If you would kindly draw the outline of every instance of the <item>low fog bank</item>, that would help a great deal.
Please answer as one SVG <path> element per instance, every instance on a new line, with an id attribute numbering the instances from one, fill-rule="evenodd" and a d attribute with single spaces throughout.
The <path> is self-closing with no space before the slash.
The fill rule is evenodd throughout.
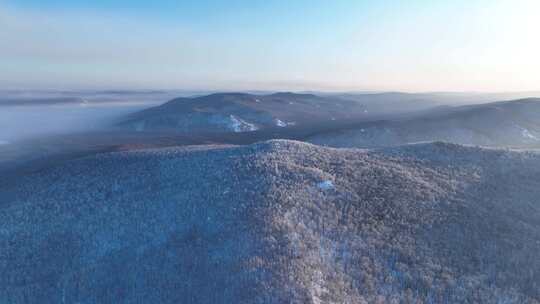
<path id="1" fill-rule="evenodd" d="M 39 138 L 44 136 L 101 130 L 108 128 L 118 119 L 131 113 L 164 103 L 169 100 L 181 96 L 191 96 L 205 93 L 197 91 L 159 90 L 36 90 L 14 89 L 10 90 L 0 90 L 0 145 L 4 146 L 18 141 Z"/>
<path id="2" fill-rule="evenodd" d="M 97 130 L 105 128 L 109 126 L 118 118 L 133 112 L 138 111 L 153 105 L 154 103 L 131 102 L 133 103 L 124 102 L 122 103 L 80 104 L 31 105 L 33 106 L 4 106 L 0 107 L 0 145 L 5 145 L 16 141 L 30 139 L 42 136 Z"/>
<path id="3" fill-rule="evenodd" d="M 200 94 L 202 92 L 190 91 L 154 90 L 119 90 L 97 91 L 54 90 L 0 90 L 0 106 L 26 106 L 39 105 L 62 104 L 88 104 L 105 103 L 109 104 L 116 103 L 162 103 L 178 96 L 190 96 Z"/>

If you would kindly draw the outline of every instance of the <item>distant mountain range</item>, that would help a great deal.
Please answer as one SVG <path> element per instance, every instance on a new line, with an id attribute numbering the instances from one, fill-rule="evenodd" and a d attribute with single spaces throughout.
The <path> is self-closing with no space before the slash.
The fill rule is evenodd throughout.
<path id="1" fill-rule="evenodd" d="M 354 101 L 333 97 L 322 97 L 311 94 L 277 93 L 268 95 L 257 95 L 241 93 L 219 93 L 200 97 L 174 99 L 160 106 L 151 108 L 131 115 L 118 124 L 123 127 L 139 131 L 172 130 L 187 133 L 209 133 L 246 132 L 272 128 L 280 128 L 301 125 L 308 123 L 359 118 L 366 115 L 365 107 Z"/>
<path id="2" fill-rule="evenodd" d="M 473 93 L 445 92 L 423 93 L 384 92 L 383 92 L 379 93 L 341 93 L 331 94 L 331 96 L 357 101 L 366 107 L 371 114 L 385 114 L 408 113 L 416 112 L 430 109 L 442 106 L 454 106 L 480 104 L 505 100 L 512 100 L 536 97 L 540 97 L 540 92 L 493 93 Z"/>
<path id="3" fill-rule="evenodd" d="M 27 175 L 16 185 L 0 189 L 0 298 L 6 303 L 295 303 L 499 303 L 537 303 L 540 299 L 540 207 L 540 156 L 536 153 L 493 150 L 438 143 L 372 150 L 333 149 L 292 141 L 275 140 L 241 147 L 197 146 L 103 154 L 87 157 Z"/>
<path id="4" fill-rule="evenodd" d="M 442 107 L 429 111 L 399 119 L 353 124 L 340 129 L 313 135 L 308 138 L 308 142 L 337 147 L 377 147 L 399 145 L 427 141 L 444 141 L 456 143 L 489 146 L 499 146 L 532 147 L 540 145 L 540 99 L 536 98 L 456 107 Z"/>
<path id="5" fill-rule="evenodd" d="M 178 98 L 161 105 L 132 114 L 120 121 L 117 126 L 124 130 L 161 132 L 166 131 L 195 135 L 254 133 L 253 139 L 290 138 L 304 140 L 318 144 L 339 147 L 382 147 L 429 141 L 445 141 L 464 144 L 491 146 L 535 147 L 540 145 L 540 99 L 535 98 L 457 106 L 445 105 L 455 97 L 442 98 L 425 94 L 422 100 L 420 94 L 386 93 L 357 96 L 319 96 L 310 94 L 279 93 L 267 95 L 258 95 L 239 93 L 219 93 L 205 96 L 186 98 Z"/>

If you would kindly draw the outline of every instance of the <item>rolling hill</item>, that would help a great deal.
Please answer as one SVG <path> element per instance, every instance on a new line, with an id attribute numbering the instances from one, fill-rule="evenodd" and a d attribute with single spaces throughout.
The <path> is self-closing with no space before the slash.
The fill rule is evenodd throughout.
<path id="1" fill-rule="evenodd" d="M 6 303 L 397 303 L 539 303 L 540 261 L 537 257 L 540 247 L 540 154 L 494 150 L 439 143 L 413 145 L 375 150 L 331 149 L 293 141 L 274 140 L 246 146 L 196 146 L 102 154 L 84 158 L 28 175 L 17 185 L 0 187 L 0 299 Z"/>
<path id="2" fill-rule="evenodd" d="M 443 92 L 421 93 L 389 92 L 367 93 L 340 93 L 328 94 L 332 96 L 356 101 L 364 106 L 369 113 L 376 114 L 385 114 L 410 113 L 429 110 L 437 107 L 470 105 L 488 103 L 503 100 L 513 100 L 529 98 L 540 96 L 540 92 L 531 92 L 485 93 L 463 92 Z"/>
<path id="3" fill-rule="evenodd" d="M 160 106 L 151 108 L 134 114 L 121 121 L 118 125 L 123 128 L 140 131 L 172 130 L 185 133 L 236 133 L 294 126 L 310 123 L 357 118 L 365 116 L 365 108 L 356 102 L 334 97 L 322 97 L 310 94 L 278 93 L 267 95 L 257 95 L 241 93 L 218 93 L 210 95 L 190 98 L 178 98 L 170 101 Z"/>
<path id="4" fill-rule="evenodd" d="M 446 107 L 424 112 L 407 118 L 365 123 L 361 122 L 327 132 L 322 132 L 309 137 L 307 141 L 318 144 L 339 147 L 380 147 L 427 141 L 445 141 L 455 143 L 488 146 L 530 147 L 536 147 L 540 145 L 540 99 L 536 98 L 525 99 L 484 104 L 453 107 Z"/>

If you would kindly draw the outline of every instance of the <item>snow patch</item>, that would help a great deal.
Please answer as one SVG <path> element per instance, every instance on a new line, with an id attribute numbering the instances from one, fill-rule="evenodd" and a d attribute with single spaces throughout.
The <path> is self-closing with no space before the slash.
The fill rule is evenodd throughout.
<path id="1" fill-rule="evenodd" d="M 279 127 L 295 126 L 296 124 L 297 123 L 293 121 L 291 122 L 286 122 L 276 118 L 274 121 L 275 121 L 275 125 Z"/>
<path id="2" fill-rule="evenodd" d="M 285 122 L 279 119 L 275 119 L 275 122 L 276 126 L 281 127 L 285 127 L 289 125 Z"/>
<path id="3" fill-rule="evenodd" d="M 538 138 L 532 134 L 529 130 L 525 128 L 521 128 L 521 131 L 522 137 L 529 139 L 538 140 Z"/>
<path id="4" fill-rule="evenodd" d="M 254 125 L 232 115 L 229 116 L 230 122 L 229 128 L 236 133 L 243 132 L 255 131 L 259 129 Z"/>
<path id="5" fill-rule="evenodd" d="M 334 189 L 334 185 L 332 181 L 330 180 L 326 180 L 321 182 L 316 185 L 322 190 L 329 190 Z"/>
<path id="6" fill-rule="evenodd" d="M 414 145 L 429 144 L 434 142 L 432 141 L 416 141 L 414 142 L 407 142 L 406 145 Z"/>

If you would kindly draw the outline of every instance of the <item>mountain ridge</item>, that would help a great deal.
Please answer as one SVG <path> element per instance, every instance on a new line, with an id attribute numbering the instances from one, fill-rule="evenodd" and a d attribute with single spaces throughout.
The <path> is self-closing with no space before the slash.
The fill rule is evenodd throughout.
<path id="1" fill-rule="evenodd" d="M 186 133 L 193 132 L 199 133 L 210 132 L 242 132 L 294 126 L 315 121 L 330 121 L 365 116 L 365 109 L 356 102 L 338 98 L 317 96 L 312 94 L 299 94 L 287 92 L 259 95 L 243 93 L 217 93 L 209 95 L 189 98 L 177 98 L 156 107 L 133 114 L 119 123 L 120 126 L 141 131 L 165 129 Z"/>
<path id="2" fill-rule="evenodd" d="M 436 109 L 406 118 L 375 122 L 368 124 L 358 123 L 336 130 L 313 135 L 307 141 L 319 144 L 340 147 L 367 147 L 396 146 L 418 141 L 445 141 L 463 144 L 490 146 L 533 147 L 540 146 L 540 98 L 528 98 L 509 101 L 502 101 L 484 104 L 442 108 Z"/>

